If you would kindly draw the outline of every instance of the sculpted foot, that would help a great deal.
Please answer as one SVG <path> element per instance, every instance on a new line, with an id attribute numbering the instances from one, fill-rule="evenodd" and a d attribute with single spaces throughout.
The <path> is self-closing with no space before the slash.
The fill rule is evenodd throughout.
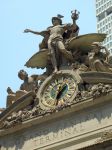
<path id="1" fill-rule="evenodd" d="M 62 74 L 63 71 L 61 70 L 59 71 L 57 72 L 61 74 Z"/>
<path id="2" fill-rule="evenodd" d="M 58 70 L 59 69 L 55 68 L 53 74 L 56 74 Z"/>

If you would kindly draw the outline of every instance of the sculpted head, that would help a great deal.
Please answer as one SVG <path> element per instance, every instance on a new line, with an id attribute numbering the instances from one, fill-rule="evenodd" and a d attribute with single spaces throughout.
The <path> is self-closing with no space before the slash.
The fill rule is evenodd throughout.
<path id="1" fill-rule="evenodd" d="M 91 45 L 94 52 L 97 53 L 100 51 L 101 47 L 100 42 L 93 42 Z"/>
<path id="2" fill-rule="evenodd" d="M 63 16 L 59 14 L 58 13 L 57 17 L 52 17 L 52 23 L 54 26 L 57 25 L 62 25 L 62 19 L 61 18 L 65 17 Z"/>
<path id="3" fill-rule="evenodd" d="M 60 18 L 56 17 L 52 17 L 52 23 L 54 26 L 57 25 L 61 25 L 62 24 L 62 20 Z"/>
<path id="4" fill-rule="evenodd" d="M 10 87 L 7 88 L 7 93 L 10 94 L 11 94 L 12 91 Z"/>
<path id="5" fill-rule="evenodd" d="M 25 80 L 28 76 L 27 72 L 23 70 L 21 70 L 18 72 L 18 76 L 21 80 Z"/>

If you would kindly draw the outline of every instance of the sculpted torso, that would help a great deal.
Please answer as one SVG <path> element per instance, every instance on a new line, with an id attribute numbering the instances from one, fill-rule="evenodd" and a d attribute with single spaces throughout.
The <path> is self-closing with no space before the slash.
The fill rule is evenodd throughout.
<path id="1" fill-rule="evenodd" d="M 23 82 L 25 83 L 22 84 L 20 89 L 23 90 L 29 91 L 34 90 L 37 86 L 38 83 L 35 81 L 34 80 L 32 77 L 28 77 L 28 79 Z"/>
<path id="2" fill-rule="evenodd" d="M 58 37 L 61 38 L 62 38 L 62 36 L 65 31 L 64 26 L 62 25 L 58 25 L 50 28 L 49 27 L 50 35 L 49 39 L 52 40 Z"/>

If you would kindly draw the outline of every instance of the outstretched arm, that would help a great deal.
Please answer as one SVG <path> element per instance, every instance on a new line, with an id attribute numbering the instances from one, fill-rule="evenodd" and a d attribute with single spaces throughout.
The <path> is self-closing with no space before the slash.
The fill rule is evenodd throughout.
<path id="1" fill-rule="evenodd" d="M 79 28 L 77 24 L 76 25 L 76 21 L 79 17 L 80 12 L 79 12 L 76 10 L 70 12 L 72 13 L 71 17 L 73 21 L 72 27 L 70 28 L 72 28 L 72 32 L 76 34 L 74 35 L 77 36 L 79 32 Z"/>
<path id="2" fill-rule="evenodd" d="M 79 12 L 76 10 L 70 12 L 72 13 L 71 16 L 73 23 L 71 24 L 67 24 L 66 29 L 68 34 L 70 38 L 75 37 L 77 37 L 79 32 L 79 28 L 77 24 L 76 25 L 76 21 L 79 17 Z"/>
<path id="3" fill-rule="evenodd" d="M 35 74 L 30 77 L 32 77 L 34 81 L 42 80 L 42 81 L 46 79 L 47 78 L 43 75 L 35 75 Z"/>
<path id="4" fill-rule="evenodd" d="M 10 94 L 15 94 L 9 86 L 7 89 L 7 93 Z"/>
<path id="5" fill-rule="evenodd" d="M 104 48 L 107 56 L 111 55 L 110 54 L 109 50 L 105 47 Z"/>
<path id="6" fill-rule="evenodd" d="M 105 54 L 104 52 L 106 58 L 105 62 L 109 63 L 107 62 L 109 62 L 109 57 L 110 53 L 108 49 L 104 46 L 100 46 L 100 49 L 104 49 L 105 50 Z"/>
<path id="7" fill-rule="evenodd" d="M 73 25 L 76 25 L 76 21 L 79 17 L 79 12 L 76 10 L 70 12 L 72 13 L 71 17 L 73 21 Z"/>
<path id="8" fill-rule="evenodd" d="M 40 32 L 34 31 L 30 29 L 26 29 L 25 28 L 24 33 L 30 33 L 28 32 L 35 34 L 40 35 Z"/>
<path id="9" fill-rule="evenodd" d="M 38 35 L 44 36 L 45 37 L 48 33 L 49 35 L 49 31 L 47 31 L 47 30 L 39 32 L 31 30 L 32 29 L 26 29 L 25 28 L 24 33 L 32 33 Z"/>

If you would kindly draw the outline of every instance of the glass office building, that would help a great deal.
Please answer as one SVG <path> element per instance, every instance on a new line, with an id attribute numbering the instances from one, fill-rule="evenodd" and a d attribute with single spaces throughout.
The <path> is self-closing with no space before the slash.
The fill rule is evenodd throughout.
<path id="1" fill-rule="evenodd" d="M 96 9 L 97 25 L 97 32 L 100 33 L 106 33 L 107 35 L 107 37 L 103 43 L 103 45 L 107 47 L 107 49 L 109 49 L 112 54 L 112 0 L 96 0 Z"/>

